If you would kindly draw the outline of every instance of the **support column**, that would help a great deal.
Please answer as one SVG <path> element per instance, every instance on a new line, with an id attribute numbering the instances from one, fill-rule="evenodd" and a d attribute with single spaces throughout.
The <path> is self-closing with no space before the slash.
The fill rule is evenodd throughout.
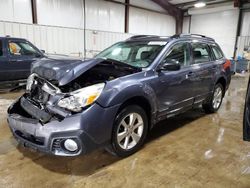
<path id="1" fill-rule="evenodd" d="M 130 0 L 125 0 L 125 33 L 129 33 L 129 8 Z"/>
<path id="2" fill-rule="evenodd" d="M 37 4 L 36 0 L 31 0 L 32 15 L 32 18 L 33 24 L 37 24 L 38 23 L 37 18 Z"/>

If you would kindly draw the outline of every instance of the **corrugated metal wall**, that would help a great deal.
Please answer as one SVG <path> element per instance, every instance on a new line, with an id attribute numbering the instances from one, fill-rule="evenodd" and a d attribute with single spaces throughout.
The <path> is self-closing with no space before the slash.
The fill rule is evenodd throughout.
<path id="1" fill-rule="evenodd" d="M 111 32 L 98 31 L 90 30 L 86 30 L 86 57 L 92 57 L 95 55 L 99 52 L 117 42 L 120 41 L 124 40 L 132 36 L 132 34 L 130 34 Z"/>
<path id="2" fill-rule="evenodd" d="M 37 0 L 37 13 L 38 23 L 42 25 L 59 26 L 66 27 L 70 27 L 83 29 L 84 27 L 84 8 L 83 1 L 81 0 Z"/>
<path id="3" fill-rule="evenodd" d="M 38 24 L 32 24 L 31 4 L 31 0 L 0 0 L 0 35 L 7 35 L 25 38 L 29 40 L 41 49 L 43 49 L 48 53 L 53 53 L 80 56 L 84 56 L 84 49 L 86 49 L 86 56 L 91 57 L 98 52 L 111 45 L 117 42 L 132 36 L 132 34 L 124 33 L 125 21 L 125 6 L 123 5 L 101 0 L 85 0 L 85 19 L 86 23 L 84 23 L 84 0 L 37 0 L 37 8 Z M 163 14 L 135 8 L 130 8 L 130 14 L 129 33 L 140 34 L 171 35 L 175 33 L 175 20 L 173 17 Z M 137 5 L 159 11 L 163 11 L 158 5 L 153 6 L 151 1 L 147 0 L 135 0 L 133 3 Z M 86 31 L 86 43 L 84 40 L 84 34 Z M 124 0 L 119 1 L 124 3 Z M 86 30 L 84 31 L 84 25 Z"/>
<path id="4" fill-rule="evenodd" d="M 85 7 L 86 13 L 86 29 L 98 30 L 116 32 L 124 32 L 125 18 L 125 9 L 124 5 L 117 4 L 110 2 L 103 1 L 97 0 L 86 0 L 86 9 Z"/>
<path id="5" fill-rule="evenodd" d="M 62 54 L 82 56 L 84 52 L 84 30 L 82 29 L 69 28 L 63 27 L 49 26 L 29 24 L 19 23 L 8 22 L 0 21 L 0 36 L 11 35 L 9 36 L 25 38 L 35 44 L 38 48 L 43 49 L 48 53 L 54 54 L 54 53 L 58 54 Z"/>

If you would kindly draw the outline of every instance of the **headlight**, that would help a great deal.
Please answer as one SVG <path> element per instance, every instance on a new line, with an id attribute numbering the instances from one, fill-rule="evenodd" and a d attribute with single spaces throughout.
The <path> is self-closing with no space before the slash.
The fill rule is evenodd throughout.
<path id="1" fill-rule="evenodd" d="M 28 77 L 26 85 L 26 91 L 30 91 L 33 83 L 34 82 L 34 78 L 38 75 L 34 74 L 32 74 Z"/>
<path id="2" fill-rule="evenodd" d="M 70 96 L 62 99 L 58 102 L 58 106 L 75 112 L 78 112 L 82 110 L 82 108 L 91 104 L 99 97 L 105 85 L 104 83 L 99 83 L 101 84 L 97 84 L 80 89 L 70 93 Z"/>

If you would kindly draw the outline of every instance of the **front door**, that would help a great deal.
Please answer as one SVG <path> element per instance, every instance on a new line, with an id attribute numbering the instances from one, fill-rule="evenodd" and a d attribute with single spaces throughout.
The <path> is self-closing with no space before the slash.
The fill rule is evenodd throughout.
<path id="1" fill-rule="evenodd" d="M 36 60 L 42 56 L 29 42 L 22 40 L 10 40 L 7 42 L 8 60 L 8 69 L 10 73 L 11 77 L 11 80 L 15 80 L 26 79 L 29 75 L 30 73 L 31 63 Z"/>
<path id="2" fill-rule="evenodd" d="M 159 116 L 169 115 L 177 113 L 182 110 L 183 110 L 192 106 L 194 99 L 194 95 L 196 88 L 194 88 L 196 80 L 195 76 L 190 69 L 190 44 L 187 42 L 181 42 L 173 45 L 170 49 L 165 55 L 163 62 L 175 62 L 181 64 L 181 69 L 177 71 L 162 71 L 158 73 L 159 84 L 156 90 L 157 95 L 159 112 Z"/>

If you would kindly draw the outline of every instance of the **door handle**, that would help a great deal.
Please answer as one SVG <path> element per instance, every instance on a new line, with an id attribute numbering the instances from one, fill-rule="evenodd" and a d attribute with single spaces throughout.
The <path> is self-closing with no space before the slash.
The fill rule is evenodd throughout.
<path id="1" fill-rule="evenodd" d="M 11 63 L 20 62 L 23 60 L 10 60 Z"/>

